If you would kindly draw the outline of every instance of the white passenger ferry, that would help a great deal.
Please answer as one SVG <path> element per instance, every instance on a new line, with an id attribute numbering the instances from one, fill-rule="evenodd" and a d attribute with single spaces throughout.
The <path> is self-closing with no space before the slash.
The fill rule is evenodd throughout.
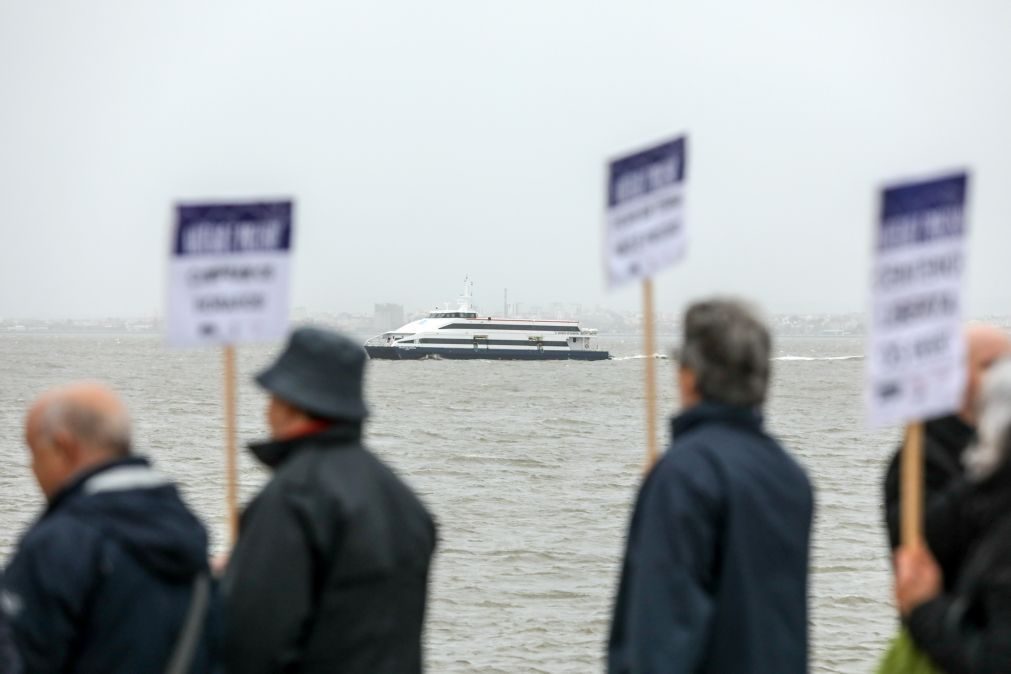
<path id="1" fill-rule="evenodd" d="M 411 322 L 395 330 L 378 335 L 366 341 L 365 348 L 371 359 L 420 359 L 425 358 L 470 359 L 555 360 L 567 359 L 584 360 L 603 360 L 609 357 L 608 351 L 596 349 L 596 329 L 582 329 L 576 321 L 481 317 L 471 307 L 471 285 L 465 281 L 464 293 L 459 299 L 456 309 L 437 309 L 429 313 L 428 317 Z"/>

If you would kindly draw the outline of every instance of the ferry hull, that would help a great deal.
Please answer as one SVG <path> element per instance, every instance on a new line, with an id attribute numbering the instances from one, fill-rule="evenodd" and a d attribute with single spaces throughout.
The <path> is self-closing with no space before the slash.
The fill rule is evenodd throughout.
<path id="1" fill-rule="evenodd" d="M 418 360 L 428 358 L 455 359 L 512 360 L 585 360 L 592 361 L 609 359 L 608 351 L 580 350 L 548 350 L 540 351 L 532 349 L 495 349 L 453 348 L 431 348 L 419 347 L 410 349 L 390 346 L 374 346 L 366 345 L 365 349 L 370 358 L 388 360 Z"/>

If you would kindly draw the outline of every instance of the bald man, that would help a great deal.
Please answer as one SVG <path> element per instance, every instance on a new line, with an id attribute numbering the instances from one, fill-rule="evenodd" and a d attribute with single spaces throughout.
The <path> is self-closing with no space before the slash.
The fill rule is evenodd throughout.
<path id="1" fill-rule="evenodd" d="M 927 421 L 924 426 L 925 494 L 925 534 L 928 545 L 942 568 L 946 588 L 951 590 L 957 576 L 969 532 L 959 522 L 958 502 L 965 487 L 963 453 L 974 438 L 977 419 L 977 403 L 984 374 L 999 359 L 1011 353 L 1011 340 L 1005 332 L 986 324 L 970 324 L 965 331 L 967 351 L 967 383 L 961 409 L 958 413 Z M 892 550 L 899 545 L 900 528 L 899 459 L 901 447 L 892 457 L 884 482 L 886 523 Z"/>
<path id="2" fill-rule="evenodd" d="M 182 502 L 175 487 L 143 458 L 131 455 L 130 421 L 124 405 L 112 391 L 100 384 L 78 383 L 46 393 L 31 406 L 26 419 L 25 438 L 31 454 L 33 472 L 47 503 L 43 513 L 23 536 L 3 578 L 2 606 L 26 672 L 180 673 L 209 671 L 210 648 L 206 619 L 210 606 L 207 566 L 207 537 L 203 526 Z"/>

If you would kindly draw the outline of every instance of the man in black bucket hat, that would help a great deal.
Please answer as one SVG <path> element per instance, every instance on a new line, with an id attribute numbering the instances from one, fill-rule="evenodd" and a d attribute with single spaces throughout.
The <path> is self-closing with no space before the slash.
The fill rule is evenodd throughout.
<path id="1" fill-rule="evenodd" d="M 361 426 L 368 413 L 361 393 L 366 356 L 361 346 L 335 333 L 315 328 L 296 329 L 282 355 L 255 379 L 271 396 L 267 413 L 272 440 L 249 445 L 256 458 L 274 471 L 273 478 L 243 512 L 238 540 L 225 573 L 225 665 L 228 673 L 315 672 L 409 673 L 422 671 L 421 643 L 429 567 L 436 540 L 434 521 L 413 492 L 361 443 Z"/>

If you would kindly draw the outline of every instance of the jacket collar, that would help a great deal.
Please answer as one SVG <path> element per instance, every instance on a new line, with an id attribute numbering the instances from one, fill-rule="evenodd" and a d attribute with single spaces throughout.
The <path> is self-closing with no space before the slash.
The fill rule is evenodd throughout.
<path id="1" fill-rule="evenodd" d="M 97 476 L 123 468 L 137 468 L 149 471 L 149 461 L 144 457 L 131 456 L 121 459 L 117 459 L 91 468 L 76 475 L 54 495 L 47 506 L 46 514 L 51 513 L 81 492 L 87 492 L 87 484 Z"/>
<path id="2" fill-rule="evenodd" d="M 330 448 L 335 448 L 352 443 L 360 439 L 362 427 L 360 423 L 345 422 L 332 425 L 318 432 L 282 440 L 271 440 L 248 443 L 249 449 L 260 462 L 269 467 L 275 469 L 297 452 L 311 446 Z"/>
<path id="3" fill-rule="evenodd" d="M 697 427 L 711 423 L 719 423 L 733 425 L 758 434 L 762 433 L 763 416 L 760 408 L 724 404 L 711 401 L 704 401 L 689 408 L 673 418 L 671 423 L 673 439 Z"/>
<path id="4" fill-rule="evenodd" d="M 937 442 L 960 466 L 962 452 L 975 437 L 975 429 L 969 425 L 957 415 L 949 415 L 930 420 L 925 423 L 925 431 L 927 436 Z"/>

